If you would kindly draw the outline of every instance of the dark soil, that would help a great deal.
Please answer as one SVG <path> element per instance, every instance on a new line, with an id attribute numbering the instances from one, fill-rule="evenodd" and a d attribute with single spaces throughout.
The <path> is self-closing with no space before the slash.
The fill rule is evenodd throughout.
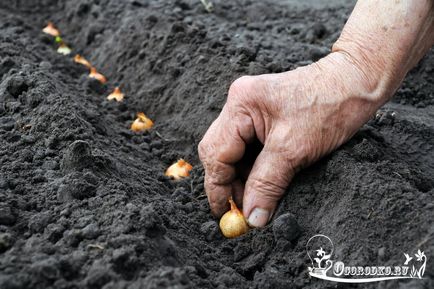
<path id="1" fill-rule="evenodd" d="M 221 237 L 216 220 L 212 218 L 203 188 L 203 170 L 198 160 L 196 146 L 224 103 L 229 84 L 240 75 L 279 72 L 308 64 L 328 53 L 351 11 L 351 7 L 300 10 L 271 1 L 214 1 L 215 12 L 207 13 L 199 1 L 93 0 L 64 1 L 48 0 L 19 1 L 1 0 L 0 9 L 0 288 L 292 288 L 345 288 L 350 286 L 308 278 L 307 269 L 310 263 L 305 250 L 306 241 L 314 234 L 323 233 L 332 239 L 337 249 L 333 257 L 352 265 L 392 265 L 404 263 L 403 252 L 414 253 L 419 247 L 428 256 L 425 279 L 402 282 L 391 281 L 353 287 L 399 288 L 434 288 L 434 52 L 430 52 L 408 76 L 394 98 L 346 144 L 326 158 L 296 176 L 280 206 L 272 223 L 265 229 L 253 230 L 238 239 L 228 240 Z M 52 38 L 40 32 L 50 19 L 57 25 L 67 43 L 93 63 L 110 80 L 106 86 L 88 78 L 86 69 L 72 61 L 72 56 L 58 55 Z M 194 165 L 191 177 L 175 182 L 163 176 L 165 168 L 182 156 Z M 137 111 L 144 111 L 156 124 L 150 133 L 134 134 L 128 128 Z M 118 84 L 127 95 L 123 103 L 109 102 L 104 97 Z"/>

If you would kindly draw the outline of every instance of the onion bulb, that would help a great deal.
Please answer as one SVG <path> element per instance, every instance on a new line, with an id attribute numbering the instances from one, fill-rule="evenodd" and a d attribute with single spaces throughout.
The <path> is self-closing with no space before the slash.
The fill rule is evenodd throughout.
<path id="1" fill-rule="evenodd" d="M 65 44 L 63 43 L 58 47 L 57 52 L 64 55 L 67 55 L 71 53 L 71 49 Z"/>
<path id="2" fill-rule="evenodd" d="M 131 128 L 132 131 L 137 132 L 143 132 L 149 130 L 153 125 L 154 124 L 152 120 L 151 120 L 142 112 L 141 112 L 137 114 L 137 116 L 136 120 L 132 123 Z"/>
<path id="3" fill-rule="evenodd" d="M 109 95 L 107 97 L 108 101 L 109 100 L 117 99 L 115 100 L 119 102 L 122 101 L 124 98 L 124 94 L 120 91 L 119 87 L 115 87 L 114 91 Z"/>
<path id="4" fill-rule="evenodd" d="M 90 69 L 89 77 L 94 78 L 101 82 L 103 84 L 107 82 L 107 80 L 105 76 L 96 71 L 96 68 L 92 67 Z"/>
<path id="5" fill-rule="evenodd" d="M 234 238 L 242 235 L 246 233 L 249 229 L 249 227 L 241 211 L 237 207 L 234 201 L 230 197 L 229 202 L 231 207 L 230 211 L 226 212 L 222 217 L 219 224 L 221 230 L 223 234 L 226 238 Z"/>
<path id="6" fill-rule="evenodd" d="M 76 54 L 74 58 L 74 62 L 81 64 L 89 68 L 91 68 L 91 66 L 90 62 L 85 59 L 85 58 L 78 54 Z"/>
<path id="7" fill-rule="evenodd" d="M 176 180 L 178 180 L 185 177 L 188 177 L 190 172 L 193 168 L 192 165 L 187 162 L 183 159 L 181 159 L 177 161 L 177 162 L 173 164 L 166 170 L 165 175 L 171 177 Z"/>
<path id="8" fill-rule="evenodd" d="M 52 22 L 48 22 L 47 26 L 42 30 L 45 33 L 51 35 L 55 37 L 59 36 L 60 34 L 59 30 L 58 30 L 55 28 L 53 23 Z"/>

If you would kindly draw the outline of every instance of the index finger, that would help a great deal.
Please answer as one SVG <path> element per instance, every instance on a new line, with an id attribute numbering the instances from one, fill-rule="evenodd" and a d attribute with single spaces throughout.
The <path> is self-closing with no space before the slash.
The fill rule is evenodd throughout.
<path id="1" fill-rule="evenodd" d="M 217 119 L 212 124 L 204 136 L 199 145 L 199 156 L 205 168 L 205 190 L 207 194 L 212 213 L 219 218 L 228 208 L 228 200 L 232 195 L 233 190 L 232 185 L 236 176 L 235 165 L 242 157 L 245 151 L 246 143 L 254 137 L 253 123 L 248 115 L 236 113 L 236 114 L 231 113 L 226 105 Z"/>

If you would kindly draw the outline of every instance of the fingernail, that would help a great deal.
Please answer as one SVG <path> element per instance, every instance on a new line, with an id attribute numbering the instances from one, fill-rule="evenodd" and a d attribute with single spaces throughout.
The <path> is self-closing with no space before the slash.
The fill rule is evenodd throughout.
<path id="1" fill-rule="evenodd" d="M 264 227 L 267 223 L 269 219 L 270 214 L 267 210 L 260 208 L 255 208 L 250 214 L 247 221 L 250 226 L 255 227 Z"/>

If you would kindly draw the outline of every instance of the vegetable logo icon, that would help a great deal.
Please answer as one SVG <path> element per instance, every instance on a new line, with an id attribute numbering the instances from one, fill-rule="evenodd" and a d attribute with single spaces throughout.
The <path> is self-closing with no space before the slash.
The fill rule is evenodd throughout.
<path id="1" fill-rule="evenodd" d="M 308 256 L 311 260 L 312 266 L 308 268 L 311 273 L 322 275 L 326 275 L 327 271 L 331 269 L 332 265 L 332 261 L 330 259 L 332 255 L 334 248 L 333 243 L 330 238 L 322 234 L 318 234 L 310 238 L 307 243 L 306 247 Z M 309 246 L 313 242 L 321 244 L 325 244 L 326 246 L 330 248 L 329 251 L 325 251 L 321 245 L 320 249 L 314 250 Z M 313 252 L 317 257 L 312 258 L 311 253 Z M 329 254 L 326 253 L 329 252 Z M 315 265 L 314 263 L 315 260 Z"/>
<path id="2" fill-rule="evenodd" d="M 413 265 L 412 264 L 412 269 L 410 274 L 413 278 L 414 277 L 422 278 L 423 274 L 424 274 L 427 260 L 426 256 L 423 251 L 421 252 L 419 248 L 418 251 L 415 255 L 416 259 L 417 262 L 421 262 L 422 264 L 419 269 L 416 270 L 415 266 Z M 405 254 L 407 259 L 408 254 Z M 408 263 L 407 260 L 406 263 Z M 410 259 L 411 261 L 411 256 Z"/>
<path id="3" fill-rule="evenodd" d="M 408 265 L 409 261 L 411 261 L 413 258 L 408 255 L 410 254 L 404 253 L 405 258 L 406 256 L 406 262 L 405 260 L 404 265 Z"/>

